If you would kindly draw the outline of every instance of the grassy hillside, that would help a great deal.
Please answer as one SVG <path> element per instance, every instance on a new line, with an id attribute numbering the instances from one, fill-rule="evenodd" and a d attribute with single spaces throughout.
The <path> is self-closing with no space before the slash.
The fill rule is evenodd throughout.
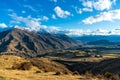
<path id="1" fill-rule="evenodd" d="M 101 75 L 97 76 L 93 76 L 93 75 L 89 73 L 83 74 L 85 75 L 80 75 L 76 72 L 72 72 L 69 70 L 63 65 L 59 63 L 52 61 L 46 58 L 34 58 L 30 59 L 26 58 L 22 58 L 17 56 L 6 56 L 2 55 L 4 56 L 0 56 L 0 80 L 108 80 Z"/>

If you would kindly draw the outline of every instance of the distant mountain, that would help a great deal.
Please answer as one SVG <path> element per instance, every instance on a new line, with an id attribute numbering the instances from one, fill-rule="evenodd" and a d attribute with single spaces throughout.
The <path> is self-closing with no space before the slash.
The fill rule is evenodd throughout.
<path id="1" fill-rule="evenodd" d="M 96 40 L 98 41 L 93 41 L 86 43 L 89 45 L 100 45 L 103 46 L 101 45 L 105 46 L 118 44 L 114 42 L 110 42 L 109 40 Z"/>
<path id="2" fill-rule="evenodd" d="M 0 33 L 0 51 L 2 55 L 3 53 L 4 52 L 8 52 L 9 54 L 12 53 L 18 55 L 37 56 L 35 55 L 46 53 L 48 51 L 50 51 L 56 49 L 64 49 L 69 48 L 75 46 L 77 46 L 78 45 L 76 41 L 65 35 L 59 35 L 47 33 L 45 32 L 44 34 L 43 31 L 38 33 L 34 32 L 30 32 L 28 31 L 15 28 L 13 29 L 11 29 Z"/>
<path id="3" fill-rule="evenodd" d="M 120 35 L 106 35 L 108 36 L 100 35 L 87 35 L 83 36 L 72 36 L 73 39 L 86 43 L 87 42 L 95 41 L 102 40 L 107 40 L 111 42 L 120 42 Z"/>

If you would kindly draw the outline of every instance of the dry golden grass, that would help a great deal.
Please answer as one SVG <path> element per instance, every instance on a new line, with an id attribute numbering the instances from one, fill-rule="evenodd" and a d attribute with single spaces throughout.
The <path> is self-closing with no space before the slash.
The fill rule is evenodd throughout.
<path id="1" fill-rule="evenodd" d="M 54 72 L 42 73 L 36 73 L 33 71 L 27 71 L 13 70 L 0 70 L 0 75 L 9 79 L 18 80 L 79 80 L 80 76 L 65 75 L 61 75 L 57 76 L 53 74 L 56 74 Z"/>
<path id="2" fill-rule="evenodd" d="M 4 55 L 2 56 L 0 56 L 0 69 L 6 68 L 10 68 L 15 64 L 19 64 L 23 62 L 27 62 L 29 60 L 16 56 L 12 56 L 8 55 L 10 56 Z"/>
<path id="3" fill-rule="evenodd" d="M 14 56 L 0 56 L 0 80 L 105 80 L 104 78 L 100 78 L 93 76 L 95 77 L 91 76 L 79 75 L 66 74 L 54 75 L 57 73 L 53 71 L 49 72 L 45 72 L 41 70 L 41 69 L 34 66 L 31 66 L 33 67 L 29 70 L 12 70 L 12 66 L 15 64 L 20 64 L 24 62 L 30 62 L 30 60 L 29 59 L 25 59 L 20 57 Z M 50 65 L 51 63 L 48 59 L 44 58 L 39 58 L 41 59 L 36 59 L 44 63 L 44 65 L 48 65 L 46 64 Z M 53 65 L 57 67 L 61 70 L 62 69 L 64 69 L 64 67 L 62 68 L 60 68 L 61 65 L 54 62 L 52 62 L 52 66 Z"/>
<path id="4" fill-rule="evenodd" d="M 57 72 L 68 73 L 68 74 L 72 72 L 69 70 L 63 65 L 54 61 L 50 60 L 47 58 L 32 58 L 34 59 L 30 59 L 30 60 L 32 64 L 33 65 L 37 67 L 41 70 L 47 72 Z"/>
<path id="5" fill-rule="evenodd" d="M 45 72 L 39 73 L 35 73 L 35 71 L 28 71 L 14 70 L 2 70 L 4 69 L 0 70 L 0 76 L 4 77 L 3 78 L 3 79 L 0 78 L 0 80 L 105 80 L 104 78 L 99 78 L 91 76 L 87 76 L 73 75 L 55 75 L 54 76 L 55 72 L 51 72 L 43 73 Z"/>

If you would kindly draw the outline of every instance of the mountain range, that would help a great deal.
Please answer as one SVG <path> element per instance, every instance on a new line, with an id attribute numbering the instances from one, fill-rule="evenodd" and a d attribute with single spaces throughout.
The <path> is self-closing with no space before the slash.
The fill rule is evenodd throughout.
<path id="1" fill-rule="evenodd" d="M 32 57 L 37 55 L 39 54 L 43 54 L 49 51 L 55 50 L 56 49 L 66 49 L 71 47 L 76 46 L 78 45 L 76 41 L 69 37 L 63 34 L 52 34 L 45 32 L 42 31 L 38 33 L 36 32 L 32 32 L 25 30 L 23 30 L 15 28 L 13 29 L 7 30 L 0 33 L 0 50 L 1 54 L 9 54 L 7 53 L 11 54 L 23 56 L 32 56 Z"/>
<path id="2" fill-rule="evenodd" d="M 111 42 L 120 42 L 120 35 L 85 35 L 83 36 L 72 36 L 73 39 L 86 43 L 87 42 L 95 41 L 102 40 L 107 40 Z"/>

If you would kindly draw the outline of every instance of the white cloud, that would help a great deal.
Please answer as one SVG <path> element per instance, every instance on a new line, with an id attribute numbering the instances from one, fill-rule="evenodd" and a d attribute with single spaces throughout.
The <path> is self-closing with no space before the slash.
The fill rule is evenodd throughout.
<path id="1" fill-rule="evenodd" d="M 110 0 L 99 0 L 95 2 L 94 3 L 93 5 L 96 10 L 106 10 L 104 9 L 109 10 L 112 6 L 113 2 Z"/>
<path id="2" fill-rule="evenodd" d="M 84 12 L 92 12 L 93 10 L 93 1 L 89 0 L 85 1 L 86 0 L 80 0 L 78 1 L 82 2 L 83 8 L 75 7 L 75 9 L 78 14 L 82 14 Z"/>
<path id="3" fill-rule="evenodd" d="M 78 29 L 68 29 L 61 32 L 65 33 L 66 35 L 73 36 L 77 36 L 90 35 L 120 35 L 120 30 L 116 30 L 116 29 L 111 31 L 103 29 L 89 30 L 91 29 L 86 30 Z"/>
<path id="4" fill-rule="evenodd" d="M 23 7 L 30 9 L 32 11 L 37 12 L 37 10 L 33 7 L 30 5 L 23 5 Z"/>
<path id="5" fill-rule="evenodd" d="M 76 12 L 79 14 L 83 14 L 81 13 L 83 12 L 81 8 L 75 7 L 74 7 Z"/>
<path id="6" fill-rule="evenodd" d="M 92 8 L 93 6 L 93 1 L 86 0 L 88 1 L 83 0 L 82 3 L 83 6 L 85 7 Z"/>
<path id="7" fill-rule="evenodd" d="M 109 35 L 109 31 L 107 30 L 102 29 L 98 29 L 96 30 L 91 32 L 90 34 L 95 35 Z"/>
<path id="8" fill-rule="evenodd" d="M 51 33 L 58 33 L 60 31 L 60 27 L 52 26 L 48 26 L 50 27 L 47 27 L 46 31 L 50 32 Z"/>
<path id="9" fill-rule="evenodd" d="M 120 35 L 120 29 L 116 29 L 114 30 L 109 32 L 109 34 L 116 35 Z"/>
<path id="10" fill-rule="evenodd" d="M 77 12 L 77 13 L 82 14 L 82 10 L 80 8 Z"/>
<path id="11" fill-rule="evenodd" d="M 14 13 L 15 14 L 10 14 L 8 15 L 12 17 L 14 22 L 15 22 L 15 20 L 17 25 L 19 21 L 19 23 L 24 23 L 26 27 L 24 28 L 34 31 L 39 31 L 40 29 L 41 28 L 42 28 L 40 21 L 42 19 L 38 18 L 33 18 L 30 16 L 23 18 L 25 17 L 19 16 L 18 16 Z"/>
<path id="12" fill-rule="evenodd" d="M 83 34 L 83 30 L 81 29 L 69 29 L 65 31 L 66 33 L 66 35 L 71 35 L 69 36 L 75 35 L 79 36 Z"/>
<path id="13" fill-rule="evenodd" d="M 113 7 L 111 6 L 116 4 L 116 0 L 80 0 L 78 1 L 82 2 L 82 7 L 83 5 L 82 11 L 88 12 L 92 12 L 93 10 L 93 9 L 101 11 L 105 10 L 109 10 Z"/>
<path id="14" fill-rule="evenodd" d="M 14 28 L 15 26 L 15 28 L 24 29 L 31 31 L 37 31 L 35 32 L 42 30 L 43 29 L 49 32 L 54 32 L 54 33 L 58 31 L 59 31 L 60 28 L 55 26 L 52 26 L 42 25 L 40 21 L 43 20 L 47 20 L 49 19 L 45 16 L 44 16 L 41 18 L 34 18 L 30 16 L 24 17 L 16 15 L 18 14 L 12 13 L 14 14 L 9 14 L 9 17 L 10 15 L 12 19 L 13 19 L 11 24 L 15 24 Z M 24 23 L 26 25 L 24 26 L 20 26 L 21 23 Z M 4 25 L 4 27 L 5 27 L 5 26 Z"/>
<path id="15" fill-rule="evenodd" d="M 92 12 L 94 10 L 91 8 L 83 8 L 82 10 L 86 12 Z"/>
<path id="16" fill-rule="evenodd" d="M 43 16 L 43 20 L 48 21 L 49 19 L 47 16 Z"/>
<path id="17" fill-rule="evenodd" d="M 89 17 L 82 21 L 83 23 L 88 24 L 92 24 L 97 22 L 106 21 L 112 21 L 117 19 L 118 21 L 120 18 L 120 9 L 116 10 L 112 10 L 107 12 L 103 12 L 95 16 L 93 16 Z"/>
<path id="18" fill-rule="evenodd" d="M 110 31 L 109 30 L 101 29 L 96 29 L 98 30 L 94 31 L 92 35 L 120 35 L 120 29 L 114 29 Z"/>
<path id="19" fill-rule="evenodd" d="M 71 15 L 72 14 L 68 11 L 65 11 L 61 9 L 62 8 L 58 6 L 54 8 L 54 10 L 57 16 L 61 18 L 65 18 Z"/>
<path id="20" fill-rule="evenodd" d="M 0 28 L 7 28 L 8 26 L 4 23 L 0 23 Z"/>
<path id="21" fill-rule="evenodd" d="M 57 19 L 56 16 L 57 15 L 52 14 L 52 19 Z"/>
<path id="22" fill-rule="evenodd" d="M 110 35 L 120 35 L 120 29 L 107 30 L 103 29 L 89 30 L 91 29 L 86 30 L 78 29 L 66 29 L 68 30 L 60 31 L 61 32 L 69 36 L 77 36 L 90 35 L 107 35 L 105 36 Z"/>

